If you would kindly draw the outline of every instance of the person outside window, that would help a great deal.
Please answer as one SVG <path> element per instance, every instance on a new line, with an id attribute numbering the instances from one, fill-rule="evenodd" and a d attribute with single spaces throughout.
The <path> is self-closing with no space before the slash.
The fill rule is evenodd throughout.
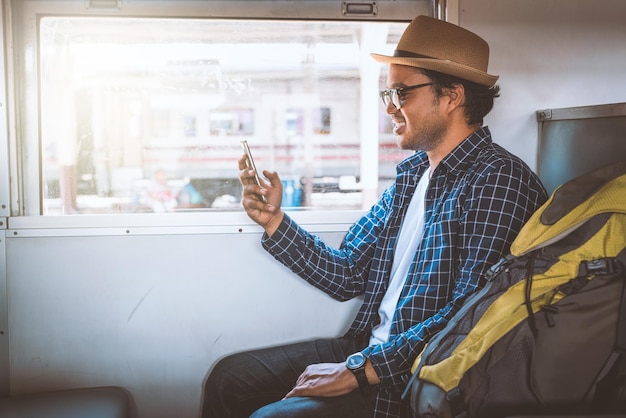
<path id="1" fill-rule="evenodd" d="M 154 174 L 153 178 L 148 185 L 144 198 L 142 199 L 142 203 L 151 209 L 154 213 L 174 212 L 178 205 L 175 193 L 173 192 L 168 183 L 166 172 L 162 169 L 157 169 Z"/>

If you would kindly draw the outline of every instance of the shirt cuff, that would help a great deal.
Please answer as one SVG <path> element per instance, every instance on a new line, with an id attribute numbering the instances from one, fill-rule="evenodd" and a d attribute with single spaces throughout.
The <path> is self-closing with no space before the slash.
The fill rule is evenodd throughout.
<path id="1" fill-rule="evenodd" d="M 261 241 L 262 247 L 272 255 L 277 256 L 287 251 L 289 247 L 293 244 L 293 238 L 296 234 L 297 227 L 293 220 L 286 214 L 284 214 L 282 221 L 274 233 L 270 236 L 264 232 Z"/>
<path id="2" fill-rule="evenodd" d="M 403 373 L 398 374 L 397 370 L 398 368 L 396 360 L 392 353 L 386 353 L 383 351 L 381 346 L 370 346 L 361 351 L 370 361 L 380 380 L 380 388 L 389 388 L 395 390 L 402 390 L 411 374 Z"/>

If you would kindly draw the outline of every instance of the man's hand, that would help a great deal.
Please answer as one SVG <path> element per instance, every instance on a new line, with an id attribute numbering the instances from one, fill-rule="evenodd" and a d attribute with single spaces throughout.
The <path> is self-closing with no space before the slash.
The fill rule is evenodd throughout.
<path id="1" fill-rule="evenodd" d="M 261 186 L 257 185 L 254 171 L 249 168 L 247 162 L 247 156 L 243 155 L 241 159 L 238 161 L 240 182 L 243 186 L 242 199 L 242 205 L 250 218 L 264 228 L 268 235 L 272 235 L 276 230 L 280 224 L 284 215 L 280 207 L 282 199 L 282 184 L 277 173 L 275 172 L 264 171 L 263 174 L 270 182 L 260 177 Z M 265 197 L 267 203 L 263 202 L 261 196 Z"/>
<path id="2" fill-rule="evenodd" d="M 351 371 L 346 368 L 345 363 L 321 363 L 308 366 L 298 379 L 295 386 L 284 398 L 308 396 L 329 397 L 345 395 L 358 388 L 358 384 L 355 377 Z"/>
<path id="3" fill-rule="evenodd" d="M 308 366 L 298 379 L 295 386 L 284 398 L 300 396 L 309 396 L 328 397 L 339 396 L 347 394 L 358 388 L 358 383 L 353 373 L 346 367 L 345 363 L 321 363 Z M 374 369 L 368 359 L 366 366 L 366 374 L 370 384 L 378 384 L 380 381 Z"/>

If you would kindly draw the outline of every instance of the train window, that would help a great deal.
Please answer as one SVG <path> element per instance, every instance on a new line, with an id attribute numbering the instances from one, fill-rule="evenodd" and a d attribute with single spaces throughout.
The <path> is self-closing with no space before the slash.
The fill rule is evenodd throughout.
<path id="1" fill-rule="evenodd" d="M 218 136 L 224 135 L 237 136 L 250 136 L 254 134 L 254 109 L 250 108 L 245 109 L 222 109 L 209 113 L 211 135 Z"/>
<path id="2" fill-rule="evenodd" d="M 242 153 L 240 141 L 246 138 L 253 150 L 258 167 L 278 171 L 285 183 L 284 206 L 306 208 L 361 209 L 369 206 L 395 174 L 395 165 L 408 154 L 397 149 L 377 92 L 386 79 L 385 69 L 369 57 L 369 52 L 391 52 L 407 22 L 224 19 L 114 16 L 74 16 L 42 15 L 37 21 L 37 54 L 32 56 L 37 72 L 24 71 L 25 80 L 37 88 L 38 109 L 26 108 L 25 114 L 38 114 L 37 140 L 27 140 L 28 147 L 38 147 L 39 160 L 24 158 L 24 171 L 39 166 L 40 181 L 25 181 L 24 192 L 32 215 L 33 197 L 38 189 L 40 215 L 87 213 L 172 212 L 207 210 L 240 210 L 240 191 L 236 162 Z M 23 136 L 33 136 L 29 128 L 24 128 Z"/>

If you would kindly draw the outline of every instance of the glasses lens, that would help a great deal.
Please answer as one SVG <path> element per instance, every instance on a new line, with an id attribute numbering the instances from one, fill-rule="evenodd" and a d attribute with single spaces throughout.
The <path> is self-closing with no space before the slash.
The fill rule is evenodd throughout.
<path id="1" fill-rule="evenodd" d="M 390 98 L 391 102 L 397 110 L 399 110 L 401 106 L 400 99 L 400 97 L 397 89 L 394 89 L 390 90 Z"/>
<path id="2" fill-rule="evenodd" d="M 386 108 L 387 107 L 390 101 L 389 92 L 389 90 L 381 90 L 379 93 L 379 94 Z"/>
<path id="3" fill-rule="evenodd" d="M 401 108 L 400 107 L 400 102 L 398 93 L 396 89 L 391 89 L 387 90 L 384 90 L 380 91 L 380 96 L 386 108 L 390 103 L 397 109 Z"/>

